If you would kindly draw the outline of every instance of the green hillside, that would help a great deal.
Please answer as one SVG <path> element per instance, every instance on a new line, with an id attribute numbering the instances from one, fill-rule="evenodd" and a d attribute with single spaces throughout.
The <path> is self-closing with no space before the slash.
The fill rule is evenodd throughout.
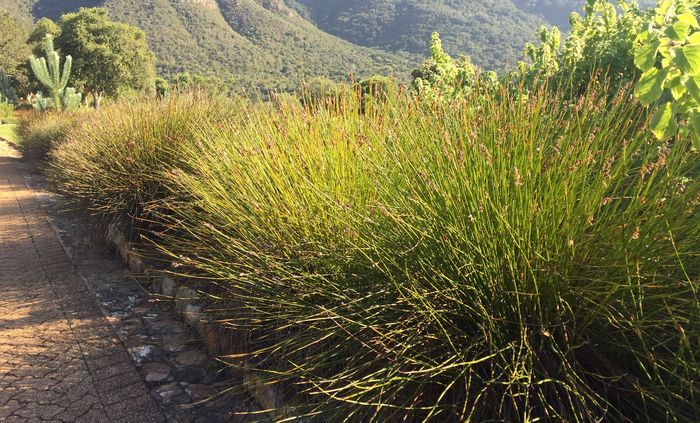
<path id="1" fill-rule="evenodd" d="M 360 45 L 396 52 L 403 51 L 420 56 L 427 55 L 427 40 L 433 31 L 439 31 L 447 49 L 452 54 L 467 53 L 475 63 L 487 68 L 498 70 L 513 64 L 521 58 L 523 44 L 532 40 L 534 32 L 542 25 L 555 25 L 564 30 L 568 29 L 568 18 L 571 12 L 582 10 L 587 0 L 358 0 L 288 0 L 288 4 L 323 30 Z M 652 5 L 656 0 L 640 0 L 640 5 Z"/>
<path id="2" fill-rule="evenodd" d="M 571 11 L 581 10 L 585 0 L 364 0 L 0 0 L 0 7 L 28 22 L 43 17 L 57 19 L 61 14 L 88 6 L 102 6 L 109 9 L 111 17 L 140 27 L 147 33 L 150 45 L 157 55 L 160 74 L 166 75 L 185 70 L 220 77 L 230 85 L 243 88 L 262 87 L 286 89 L 297 85 L 301 79 L 319 76 L 335 79 L 347 78 L 351 74 L 356 78 L 375 73 L 405 75 L 428 54 L 428 41 L 433 31 L 439 31 L 447 51 L 452 54 L 467 53 L 477 65 L 497 71 L 520 60 L 524 43 L 532 40 L 536 29 L 543 24 L 555 24 L 566 28 L 566 19 Z"/>
<path id="3" fill-rule="evenodd" d="M 546 19 L 548 22 L 559 27 L 564 28 L 568 28 L 568 17 L 572 10 L 581 11 L 586 1 L 584 0 L 513 0 L 514 5 L 527 12 L 539 15 Z"/>
<path id="4" fill-rule="evenodd" d="M 217 76 L 242 88 L 257 86 L 284 89 L 295 85 L 304 77 L 322 76 L 339 80 L 353 73 L 358 77 L 376 73 L 391 73 L 404 72 L 411 67 L 411 60 L 402 56 L 357 46 L 321 31 L 283 4 L 275 1 L 239 0 L 45 0 L 0 0 L 0 7 L 24 19 L 53 18 L 82 6 L 102 6 L 108 8 L 111 18 L 136 25 L 146 31 L 151 47 L 157 55 L 160 72 L 165 75 L 184 70 Z"/>
<path id="5" fill-rule="evenodd" d="M 526 12 L 542 16 L 550 23 L 564 29 L 569 28 L 568 17 L 572 11 L 581 11 L 586 3 L 586 0 L 512 0 L 515 5 Z M 637 3 L 642 7 L 649 7 L 655 4 L 657 0 L 638 0 Z"/>
<path id="6" fill-rule="evenodd" d="M 513 64 L 520 58 L 524 43 L 531 40 L 536 29 L 547 22 L 542 18 L 526 12 L 517 7 L 509 0 L 394 0 L 294 0 L 291 4 L 325 31 L 364 46 L 375 47 L 390 51 L 403 51 L 422 56 L 427 55 L 427 41 L 433 31 L 439 31 L 447 49 L 452 54 L 467 53 L 475 63 L 491 69 L 499 69 L 508 64 Z"/>

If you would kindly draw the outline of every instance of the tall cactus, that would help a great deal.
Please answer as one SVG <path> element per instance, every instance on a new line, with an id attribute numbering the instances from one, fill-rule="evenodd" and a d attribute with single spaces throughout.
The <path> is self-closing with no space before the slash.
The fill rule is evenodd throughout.
<path id="1" fill-rule="evenodd" d="M 15 90 L 11 84 L 11 79 L 0 70 L 0 103 L 8 103 L 14 106 L 18 106 L 19 100 L 17 94 Z"/>
<path id="2" fill-rule="evenodd" d="M 44 97 L 42 92 L 40 91 L 35 94 L 28 96 L 28 101 L 37 112 L 46 112 L 52 109 L 56 109 L 64 111 L 76 109 L 80 107 L 82 99 L 82 94 L 77 92 L 74 88 L 65 88 L 58 104 L 55 104 L 54 101 L 49 98 Z"/>
<path id="3" fill-rule="evenodd" d="M 33 72 L 41 84 L 47 88 L 54 103 L 54 107 L 60 107 L 62 97 L 66 88 L 70 76 L 72 65 L 72 58 L 70 55 L 66 56 L 62 73 L 60 67 L 60 55 L 54 50 L 53 37 L 47 34 L 43 41 L 46 54 L 46 58 L 37 58 L 33 56 L 30 59 L 30 64 Z"/>
<path id="4" fill-rule="evenodd" d="M 76 92 L 75 88 L 70 87 L 65 89 L 62 95 L 61 100 L 61 106 L 63 110 L 72 110 L 76 109 L 81 106 L 82 97 L 82 93 Z"/>

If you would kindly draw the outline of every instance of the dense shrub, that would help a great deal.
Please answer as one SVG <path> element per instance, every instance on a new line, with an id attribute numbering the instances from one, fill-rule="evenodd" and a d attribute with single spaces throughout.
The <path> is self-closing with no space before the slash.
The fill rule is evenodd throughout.
<path id="1" fill-rule="evenodd" d="M 518 64 L 519 77 L 529 84 L 538 81 L 546 81 L 555 87 L 567 84 L 576 92 L 584 90 L 592 78 L 613 81 L 615 86 L 628 83 L 635 80 L 639 74 L 634 64 L 634 40 L 644 23 L 650 22 L 650 13 L 640 11 L 635 2 L 625 0 L 618 2 L 610 0 L 589 0 L 584 7 L 583 16 L 575 13 L 570 16 L 571 29 L 562 43 L 560 31 L 556 28 L 549 29 L 542 27 L 539 32 L 540 43 L 536 45 L 530 44 L 525 45 L 525 61 Z"/>
<path id="2" fill-rule="evenodd" d="M 302 89 L 299 98 L 302 105 L 306 108 L 315 110 L 320 108 L 337 110 L 342 107 L 342 104 L 348 99 L 354 96 L 351 90 L 344 84 L 336 82 L 326 78 L 317 77 L 303 83 Z"/>
<path id="3" fill-rule="evenodd" d="M 551 421 L 696 421 L 700 415 L 696 382 L 700 376 L 700 242 L 698 161 L 685 138 L 663 143 L 654 140 L 646 125 L 648 119 L 627 90 L 613 96 L 593 90 L 574 102 L 547 91 L 526 97 L 504 91 L 497 95 L 471 94 L 450 103 L 419 104 L 406 99 L 357 114 L 361 104 L 312 109 L 284 102 L 275 105 L 217 104 L 190 97 L 114 106 L 80 123 L 53 153 L 49 174 L 64 191 L 98 214 L 158 223 L 159 233 L 145 232 L 175 264 L 178 272 L 211 281 L 212 300 L 222 301 L 215 314 L 244 340 L 227 360 L 233 365 L 253 364 L 271 383 L 280 382 L 297 406 L 286 411 L 321 421 L 468 420 Z"/>
<path id="4" fill-rule="evenodd" d="M 184 145 L 181 154 L 189 169 L 168 174 L 172 192 L 187 199 L 172 210 L 167 248 L 177 262 L 225 286 L 238 307 L 226 316 L 233 327 L 250 329 L 249 361 L 260 362 L 271 380 L 291 382 L 306 403 L 298 411 L 312 413 L 321 421 L 339 419 L 389 421 L 407 416 L 445 421 L 530 420 L 588 421 L 605 417 L 612 420 L 696 420 L 700 356 L 693 346 L 700 342 L 698 210 L 700 191 L 697 161 L 687 156 L 688 143 L 656 144 L 626 92 L 612 99 L 589 93 L 572 105 L 553 95 L 541 94 L 524 103 L 502 93 L 502 101 L 471 95 L 461 105 L 429 110 L 409 103 L 365 116 L 350 113 L 309 115 L 295 108 L 279 115 L 252 114 L 234 125 L 202 134 L 200 142 Z"/>
<path id="5" fill-rule="evenodd" d="M 184 92 L 176 96 L 170 96 L 165 100 L 145 99 L 112 103 L 104 106 L 101 110 L 90 112 L 90 119 L 82 120 L 53 154 L 51 164 L 47 170 L 50 178 L 57 183 L 59 189 L 70 194 L 92 213 L 123 222 L 146 218 L 146 209 L 163 196 L 162 175 L 163 169 L 177 166 L 180 161 L 180 149 L 183 143 L 196 143 L 196 132 L 212 123 L 233 118 L 238 110 L 233 100 L 209 97 L 205 94 L 194 92 Z"/>
<path id="6" fill-rule="evenodd" d="M 453 58 L 443 50 L 442 43 L 438 33 L 432 33 L 430 45 L 431 57 L 423 62 L 419 67 L 412 72 L 412 86 L 414 93 L 423 99 L 429 101 L 458 99 L 469 94 L 476 86 L 494 87 L 499 83 L 495 72 L 483 72 L 479 67 L 474 66 L 468 56 L 463 56 L 458 60 Z"/>
<path id="7" fill-rule="evenodd" d="M 27 112 L 19 114 L 17 119 L 19 140 L 18 146 L 24 157 L 30 159 L 43 161 L 51 151 L 55 147 L 64 141 L 70 131 L 77 123 L 83 114 L 77 111 L 63 113 L 57 112 L 45 113 Z"/>
<path id="8" fill-rule="evenodd" d="M 378 104 L 380 105 L 396 98 L 399 93 L 399 86 L 395 79 L 388 77 L 377 75 L 362 80 L 356 84 L 355 89 L 360 99 L 360 107 L 363 112 L 373 104 Z"/>

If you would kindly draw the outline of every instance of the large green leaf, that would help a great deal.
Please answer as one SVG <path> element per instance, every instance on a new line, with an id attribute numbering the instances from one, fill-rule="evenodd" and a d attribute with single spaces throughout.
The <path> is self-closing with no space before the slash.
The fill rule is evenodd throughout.
<path id="1" fill-rule="evenodd" d="M 693 144 L 693 148 L 700 151 L 700 114 L 697 110 L 691 112 L 689 116 L 690 130 L 690 134 L 692 138 Z"/>
<path id="2" fill-rule="evenodd" d="M 679 67 L 684 73 L 692 75 L 700 74 L 700 44 L 690 44 L 678 49 L 676 58 Z"/>
<path id="3" fill-rule="evenodd" d="M 657 2 L 657 4 L 654 10 L 657 16 L 657 17 L 661 17 L 665 19 L 670 12 L 673 5 L 674 0 L 662 0 L 664 1 Z"/>
<path id="4" fill-rule="evenodd" d="M 696 18 L 692 12 L 686 12 L 677 16 L 678 21 L 681 22 L 688 24 L 690 27 L 695 28 L 700 28 L 700 26 Z"/>
<path id="5" fill-rule="evenodd" d="M 650 104 L 659 99 L 663 91 L 664 82 L 669 72 L 667 69 L 660 70 L 656 68 L 651 68 L 651 69 L 643 73 L 639 81 L 635 87 L 635 93 L 642 104 L 646 105 Z"/>
<path id="6" fill-rule="evenodd" d="M 686 90 L 684 83 L 685 79 L 681 72 L 677 69 L 668 75 L 668 78 L 665 84 L 665 88 L 670 90 L 674 99 L 677 100 L 681 98 L 685 94 Z"/>
<path id="7" fill-rule="evenodd" d="M 679 21 L 670 26 L 666 29 L 665 33 L 672 41 L 683 42 L 690 33 L 690 24 L 686 22 Z"/>
<path id="8" fill-rule="evenodd" d="M 678 128 L 676 120 L 676 105 L 667 102 L 657 110 L 652 119 L 651 124 L 651 130 L 658 139 L 663 140 L 670 138 L 676 135 L 678 131 Z"/>
<path id="9" fill-rule="evenodd" d="M 672 12 L 673 0 L 665 0 L 660 2 L 655 9 L 655 23 L 660 26 L 664 25 L 668 20 Z"/>
<path id="10" fill-rule="evenodd" d="M 637 67 L 644 72 L 646 72 L 654 66 L 656 62 L 656 58 L 661 42 L 656 38 L 639 45 L 635 50 L 634 62 Z"/>
<path id="11" fill-rule="evenodd" d="M 698 81 L 699 77 L 697 76 L 691 76 L 684 84 L 688 92 L 696 104 L 691 107 L 697 107 L 700 103 L 700 81 Z"/>

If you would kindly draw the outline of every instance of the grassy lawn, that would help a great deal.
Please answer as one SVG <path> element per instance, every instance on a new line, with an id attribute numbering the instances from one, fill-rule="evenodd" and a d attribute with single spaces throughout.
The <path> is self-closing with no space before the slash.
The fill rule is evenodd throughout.
<path id="1" fill-rule="evenodd" d="M 16 129 L 17 125 L 13 124 L 2 124 L 0 127 L 0 138 L 12 142 L 17 142 L 17 138 Z"/>

